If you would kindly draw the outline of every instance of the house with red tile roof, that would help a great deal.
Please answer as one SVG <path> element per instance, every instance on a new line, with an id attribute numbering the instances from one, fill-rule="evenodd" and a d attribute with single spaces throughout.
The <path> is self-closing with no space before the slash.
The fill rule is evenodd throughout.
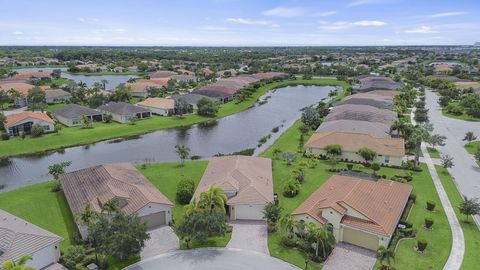
<path id="1" fill-rule="evenodd" d="M 39 125 L 43 128 L 45 132 L 52 132 L 55 130 L 54 126 L 54 122 L 46 113 L 35 112 L 26 111 L 16 114 L 7 115 L 6 118 L 5 131 L 11 136 L 17 136 L 23 131 L 27 135 L 31 134 L 31 130 L 33 125 Z"/>
<path id="2" fill-rule="evenodd" d="M 28 91 L 34 87 L 33 85 L 18 81 L 0 81 L 0 90 L 2 90 L 8 93 L 9 91 L 14 90 L 18 92 L 21 96 L 19 97 L 15 97 L 14 100 L 14 104 L 19 107 L 24 107 L 28 105 L 27 97 Z"/>
<path id="3" fill-rule="evenodd" d="M 375 251 L 381 246 L 388 247 L 412 191 L 411 185 L 389 180 L 368 180 L 346 176 L 335 175 L 330 178 L 306 200 L 291 213 L 299 222 L 320 224 L 332 226 L 334 235 L 337 242 L 345 242 Z"/>

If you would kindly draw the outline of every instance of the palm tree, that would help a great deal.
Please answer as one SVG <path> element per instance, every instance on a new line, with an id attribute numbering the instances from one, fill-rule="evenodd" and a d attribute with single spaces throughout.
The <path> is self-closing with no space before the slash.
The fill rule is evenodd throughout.
<path id="1" fill-rule="evenodd" d="M 335 237 L 334 237 L 332 232 L 327 228 L 328 227 L 323 225 L 319 226 L 313 223 L 309 223 L 307 226 L 307 234 L 312 237 L 315 241 L 315 253 L 318 258 L 320 248 L 322 248 L 322 252 L 323 258 L 326 258 L 328 253 L 332 250 L 335 244 Z"/>
<path id="2" fill-rule="evenodd" d="M 287 234 L 290 239 L 293 236 L 294 230 L 294 229 L 298 227 L 299 223 L 291 214 L 287 214 L 283 216 L 282 216 L 279 221 L 279 226 L 281 230 L 282 231 Z"/>
<path id="3" fill-rule="evenodd" d="M 218 187 L 210 187 L 206 192 L 202 192 L 199 199 L 198 203 L 198 207 L 207 210 L 211 212 L 218 210 L 224 212 L 225 212 L 225 205 L 227 202 L 227 197 L 224 193 L 222 188 Z"/>
<path id="4" fill-rule="evenodd" d="M 397 136 L 400 136 L 401 132 L 402 134 L 405 128 L 405 121 L 399 120 L 395 120 L 391 126 L 390 128 L 390 132 L 391 134 L 394 130 L 395 131 L 397 132 Z"/>
<path id="5" fill-rule="evenodd" d="M 377 260 L 378 258 L 382 266 L 382 269 L 390 269 L 391 261 L 393 258 L 394 260 L 394 253 L 392 250 L 388 249 L 381 245 L 377 251 Z"/>
<path id="6" fill-rule="evenodd" d="M 23 255 L 16 261 L 12 260 L 8 260 L 3 262 L 2 267 L 5 270 L 35 270 L 35 268 L 29 266 L 25 266 L 26 262 L 33 259 L 31 255 Z"/>
<path id="7" fill-rule="evenodd" d="M 118 199 L 114 198 L 112 198 L 103 204 L 101 208 L 102 208 L 102 211 L 106 211 L 109 215 L 118 211 L 119 211 L 119 203 Z"/>
<path id="8" fill-rule="evenodd" d="M 415 126 L 412 133 L 409 137 L 410 138 L 407 139 L 415 145 L 415 167 L 417 167 L 419 163 L 419 158 L 420 154 L 421 144 L 423 141 L 427 141 L 429 139 L 430 135 L 427 129 L 421 126 Z"/>
<path id="9" fill-rule="evenodd" d="M 97 214 L 91 210 L 91 209 L 90 205 L 87 204 L 82 213 L 78 214 L 76 218 L 80 224 L 85 225 L 89 225 L 93 223 L 96 219 L 97 218 Z"/>
<path id="10" fill-rule="evenodd" d="M 80 120 L 82 124 L 82 128 L 87 129 L 87 128 L 91 128 L 92 126 L 92 124 L 89 117 L 85 115 L 81 115 L 80 118 Z"/>
<path id="11" fill-rule="evenodd" d="M 196 208 L 197 210 L 198 204 L 197 202 L 194 198 L 189 204 L 184 207 L 185 216 L 189 216 L 193 213 Z"/>
<path id="12" fill-rule="evenodd" d="M 181 160 L 182 167 L 183 165 L 184 167 L 184 162 L 189 156 L 190 149 L 184 145 L 177 145 L 175 146 L 176 152 Z"/>
<path id="13" fill-rule="evenodd" d="M 103 86 L 103 90 L 106 90 L 106 86 L 109 82 L 105 79 L 102 79 L 101 82 Z"/>

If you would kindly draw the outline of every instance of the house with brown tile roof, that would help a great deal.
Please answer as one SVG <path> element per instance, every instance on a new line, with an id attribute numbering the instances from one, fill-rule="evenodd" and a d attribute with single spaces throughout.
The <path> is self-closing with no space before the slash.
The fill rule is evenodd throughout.
<path id="1" fill-rule="evenodd" d="M 381 246 L 388 247 L 412 191 L 411 185 L 389 180 L 382 180 L 374 181 L 345 176 L 335 175 L 330 178 L 306 200 L 292 212 L 293 217 L 301 222 L 331 225 L 337 242 L 345 242 L 376 251 Z"/>
<path id="2" fill-rule="evenodd" d="M 312 153 L 318 154 L 326 156 L 325 146 L 335 144 L 342 145 L 342 152 L 340 159 L 356 162 L 364 162 L 364 160 L 361 156 L 357 154 L 358 150 L 364 147 L 368 148 L 376 152 L 377 155 L 373 161 L 386 165 L 401 166 L 405 153 L 404 140 L 401 138 L 387 138 L 375 137 L 369 134 L 365 134 L 346 132 L 319 132 L 313 134 L 309 139 L 305 145 L 308 151 Z"/>
<path id="3" fill-rule="evenodd" d="M 123 86 L 131 88 L 132 90 L 132 96 L 136 97 L 140 97 L 144 98 L 148 97 L 148 90 L 150 87 L 157 88 L 161 88 L 164 81 L 164 80 L 157 81 L 151 80 L 143 80 L 132 83 L 127 83 Z M 165 85 L 169 82 L 167 81 L 166 80 Z"/>
<path id="4" fill-rule="evenodd" d="M 104 213 L 101 206 L 113 198 L 119 202 L 120 210 L 127 214 L 134 214 L 138 216 L 147 223 L 148 228 L 153 228 L 159 226 L 168 224 L 171 220 L 171 211 L 173 204 L 130 163 L 117 163 L 100 165 L 63 174 L 59 177 L 67 201 L 71 210 L 74 215 L 82 213 L 87 205 L 94 211 L 98 213 Z M 86 229 L 79 226 L 82 236 L 86 236 Z"/>
<path id="5" fill-rule="evenodd" d="M 384 138 L 391 138 L 390 131 L 391 126 L 386 124 L 375 122 L 356 120 L 340 119 L 342 120 L 337 120 L 325 121 L 317 128 L 316 132 L 347 132 L 352 133 L 367 134 L 371 135 L 375 137 Z"/>
<path id="6" fill-rule="evenodd" d="M 193 197 L 198 199 L 201 193 L 206 191 L 213 186 L 222 188 L 228 198 L 227 205 L 227 212 L 232 220 L 240 219 L 253 220 L 263 220 L 263 211 L 266 204 L 274 201 L 273 189 L 272 166 L 272 159 L 247 156 L 223 156 L 221 157 L 213 157 L 210 161 L 198 185 Z"/>
<path id="7" fill-rule="evenodd" d="M 45 230 L 5 211 L 0 208 L 0 266 L 7 260 L 12 260 L 17 261 L 21 256 L 28 255 L 32 255 L 32 260 L 27 261 L 26 265 L 38 269 L 42 269 L 57 262 L 60 256 L 60 243 L 63 239 L 63 238 Z"/>
<path id="8" fill-rule="evenodd" d="M 27 94 L 28 96 L 28 91 L 34 87 L 33 85 L 22 82 L 14 81 L 0 81 L 0 90 L 2 90 L 8 93 L 9 91 L 14 90 L 21 94 L 21 97 L 17 97 L 13 100 L 15 105 L 20 107 L 24 107 L 28 105 Z"/>
<path id="9" fill-rule="evenodd" d="M 167 116 L 175 114 L 175 100 L 166 98 L 160 98 L 156 97 L 154 98 L 148 98 L 136 104 L 137 106 L 148 109 L 149 110 L 153 113 L 158 115 Z"/>
<path id="10" fill-rule="evenodd" d="M 150 73 L 149 75 L 151 79 L 158 78 L 169 78 L 174 75 L 176 75 L 179 73 L 172 71 L 168 71 L 163 70 L 165 71 L 158 71 Z"/>
<path id="11" fill-rule="evenodd" d="M 38 125 L 42 127 L 46 133 L 55 131 L 54 122 L 47 114 L 38 112 L 25 111 L 20 113 L 7 115 L 6 118 L 5 129 L 7 133 L 11 136 L 17 136 L 23 131 L 27 135 L 31 134 L 31 130 L 34 125 Z"/>

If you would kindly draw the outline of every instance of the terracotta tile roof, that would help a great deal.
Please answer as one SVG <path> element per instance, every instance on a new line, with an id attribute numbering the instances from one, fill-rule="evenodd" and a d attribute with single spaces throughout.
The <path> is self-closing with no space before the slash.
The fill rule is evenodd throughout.
<path id="1" fill-rule="evenodd" d="M 20 81 L 25 81 L 30 78 L 33 77 L 39 78 L 46 77 L 51 77 L 51 72 L 32 71 L 19 71 L 16 75 L 8 79 Z"/>
<path id="2" fill-rule="evenodd" d="M 45 89 L 46 98 L 50 98 L 63 97 L 70 96 L 71 98 L 71 94 L 68 92 L 61 89 Z"/>
<path id="3" fill-rule="evenodd" d="M 304 202 L 296 209 L 291 213 L 294 215 L 303 214 L 307 214 L 318 220 L 321 223 L 325 223 L 325 218 L 318 219 L 319 214 L 321 218 L 321 209 L 332 208 L 339 212 L 343 217 L 341 223 L 353 227 L 388 236 L 392 235 L 400 218 L 412 190 L 411 185 L 388 180 L 371 181 L 347 176 L 334 175 L 329 179 Z M 345 206 L 349 206 L 363 215 L 366 219 L 351 216 Z"/>
<path id="4" fill-rule="evenodd" d="M 174 75 L 175 75 L 179 74 L 177 72 L 169 71 L 157 71 L 149 74 L 150 78 L 168 78 Z"/>
<path id="5" fill-rule="evenodd" d="M 22 256 L 27 254 L 31 254 L 41 249 L 57 243 L 64 239 L 35 225 L 28 222 L 5 211 L 0 209 L 0 263 L 10 259 L 17 260 Z"/>
<path id="6" fill-rule="evenodd" d="M 113 198 L 125 198 L 127 203 L 121 208 L 125 213 L 130 214 L 135 213 L 143 207 L 150 203 L 154 203 L 174 205 L 154 186 L 130 163 L 119 163 L 115 164 L 106 164 L 79 170 L 61 175 L 60 179 L 66 198 L 71 209 L 74 214 L 81 213 L 89 203 L 94 211 L 101 212 L 101 208 L 99 202 L 103 203 Z"/>
<path id="7" fill-rule="evenodd" d="M 207 191 L 210 187 L 214 186 L 223 188 L 226 193 L 234 193 L 236 194 L 228 199 L 228 204 L 262 204 L 273 201 L 273 193 L 272 168 L 271 159 L 265 158 L 245 156 L 225 156 L 221 157 L 214 157 L 210 160 L 208 165 L 197 188 L 193 197 L 198 198 L 202 192 Z"/>
<path id="8" fill-rule="evenodd" d="M 405 156 L 404 140 L 400 138 L 380 138 L 365 134 L 342 132 L 323 132 L 321 133 L 314 133 L 310 138 L 305 145 L 311 148 L 323 149 L 326 145 L 337 144 L 342 145 L 343 151 L 356 152 L 363 147 L 370 148 L 380 155 L 399 156 Z"/>
<path id="9" fill-rule="evenodd" d="M 130 87 L 134 93 L 147 93 L 147 88 L 150 87 L 155 87 L 157 88 L 163 86 L 161 83 L 150 81 L 152 80 L 143 80 L 133 83 L 127 83 L 126 82 L 125 87 Z M 163 79 L 161 82 L 163 83 Z"/>
<path id="10" fill-rule="evenodd" d="M 5 90 L 3 91 L 8 91 L 12 89 L 14 89 L 20 93 L 26 96 L 27 95 L 29 90 L 33 88 L 35 86 L 26 83 L 20 82 L 0 82 L 0 89 Z"/>
<path id="11" fill-rule="evenodd" d="M 43 113 L 37 112 L 36 112 L 25 111 L 20 113 L 8 115 L 6 117 L 7 123 L 6 121 L 5 127 L 8 128 L 14 126 L 19 122 L 24 120 L 28 118 L 32 118 L 51 123 L 53 124 L 54 122 L 48 115 Z"/>
<path id="12" fill-rule="evenodd" d="M 317 128 L 316 132 L 343 132 L 354 133 L 367 134 L 371 135 L 375 137 L 386 138 L 390 138 L 390 125 L 385 124 L 376 122 L 363 121 L 355 120 L 334 120 L 330 121 L 325 121 Z"/>
<path id="13" fill-rule="evenodd" d="M 440 65 L 435 65 L 434 68 L 436 71 L 450 71 L 453 69 L 447 64 L 438 64 Z"/>
<path id="14" fill-rule="evenodd" d="M 155 108 L 166 109 L 174 109 L 175 107 L 175 100 L 166 98 L 148 98 L 143 101 L 136 104 L 139 106 L 143 106 Z"/>

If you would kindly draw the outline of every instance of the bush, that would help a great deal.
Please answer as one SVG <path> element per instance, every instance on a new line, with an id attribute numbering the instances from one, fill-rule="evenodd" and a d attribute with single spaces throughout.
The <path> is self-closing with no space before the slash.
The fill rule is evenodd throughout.
<path id="1" fill-rule="evenodd" d="M 412 228 L 407 228 L 403 230 L 404 236 L 405 237 L 410 237 L 414 235 L 414 229 Z"/>
<path id="2" fill-rule="evenodd" d="M 180 204 L 184 205 L 189 203 L 194 193 L 195 189 L 195 184 L 193 180 L 189 179 L 183 179 L 178 183 L 177 188 L 176 199 Z"/>
<path id="3" fill-rule="evenodd" d="M 426 204 L 427 205 L 426 208 L 428 211 L 434 211 L 436 205 L 435 202 L 431 201 L 427 201 Z"/>
<path id="4" fill-rule="evenodd" d="M 425 227 L 429 229 L 433 226 L 434 222 L 432 218 L 425 218 Z"/>
<path id="5" fill-rule="evenodd" d="M 455 103 L 451 103 L 445 107 L 446 111 L 451 114 L 455 115 L 459 115 L 463 114 L 463 110 L 462 110 L 461 106 Z"/>
<path id="6" fill-rule="evenodd" d="M 417 250 L 421 252 L 423 252 L 426 248 L 428 243 L 424 240 L 423 239 L 419 239 L 417 242 Z"/>
<path id="7" fill-rule="evenodd" d="M 300 185 L 299 181 L 297 180 L 291 180 L 284 186 L 283 191 L 283 195 L 290 198 L 294 197 L 299 193 Z"/>
<path id="8" fill-rule="evenodd" d="M 347 164 L 347 169 L 351 171 L 353 168 L 353 164 Z"/>
<path id="9" fill-rule="evenodd" d="M 62 190 L 62 186 L 59 180 L 54 180 L 56 181 L 53 181 L 51 189 L 51 192 L 58 192 Z"/>
<path id="10" fill-rule="evenodd" d="M 103 121 L 106 123 L 111 123 L 113 119 L 113 116 L 109 114 L 105 114 L 103 117 Z"/>
<path id="11" fill-rule="evenodd" d="M 10 137 L 7 133 L 3 133 L 2 131 L 1 135 L 1 139 L 4 140 L 9 140 L 10 138 Z"/>
<path id="12" fill-rule="evenodd" d="M 34 137 L 41 137 L 44 133 L 44 128 L 41 126 L 37 124 L 36 124 L 32 126 L 31 131 L 31 136 Z"/>
<path id="13" fill-rule="evenodd" d="M 415 203 L 416 201 L 416 194 L 412 193 L 411 193 L 409 197 L 409 200 L 413 202 L 411 203 Z"/>
<path id="14" fill-rule="evenodd" d="M 26 133 L 23 131 L 22 130 L 19 134 L 19 135 L 22 140 L 26 138 Z"/>
<path id="15" fill-rule="evenodd" d="M 401 221 L 398 223 L 402 224 L 407 228 L 412 228 L 413 226 L 413 224 L 411 222 L 403 220 L 399 220 Z"/>
<path id="16" fill-rule="evenodd" d="M 84 247 L 82 246 L 70 246 L 66 251 L 61 257 L 60 259 L 61 263 L 65 265 L 68 269 L 77 269 L 77 264 L 80 264 L 84 262 L 86 258 L 86 252 Z"/>
<path id="17" fill-rule="evenodd" d="M 294 237 L 282 236 L 280 243 L 283 247 L 288 248 L 292 248 L 296 246 L 297 242 L 295 238 Z"/>

